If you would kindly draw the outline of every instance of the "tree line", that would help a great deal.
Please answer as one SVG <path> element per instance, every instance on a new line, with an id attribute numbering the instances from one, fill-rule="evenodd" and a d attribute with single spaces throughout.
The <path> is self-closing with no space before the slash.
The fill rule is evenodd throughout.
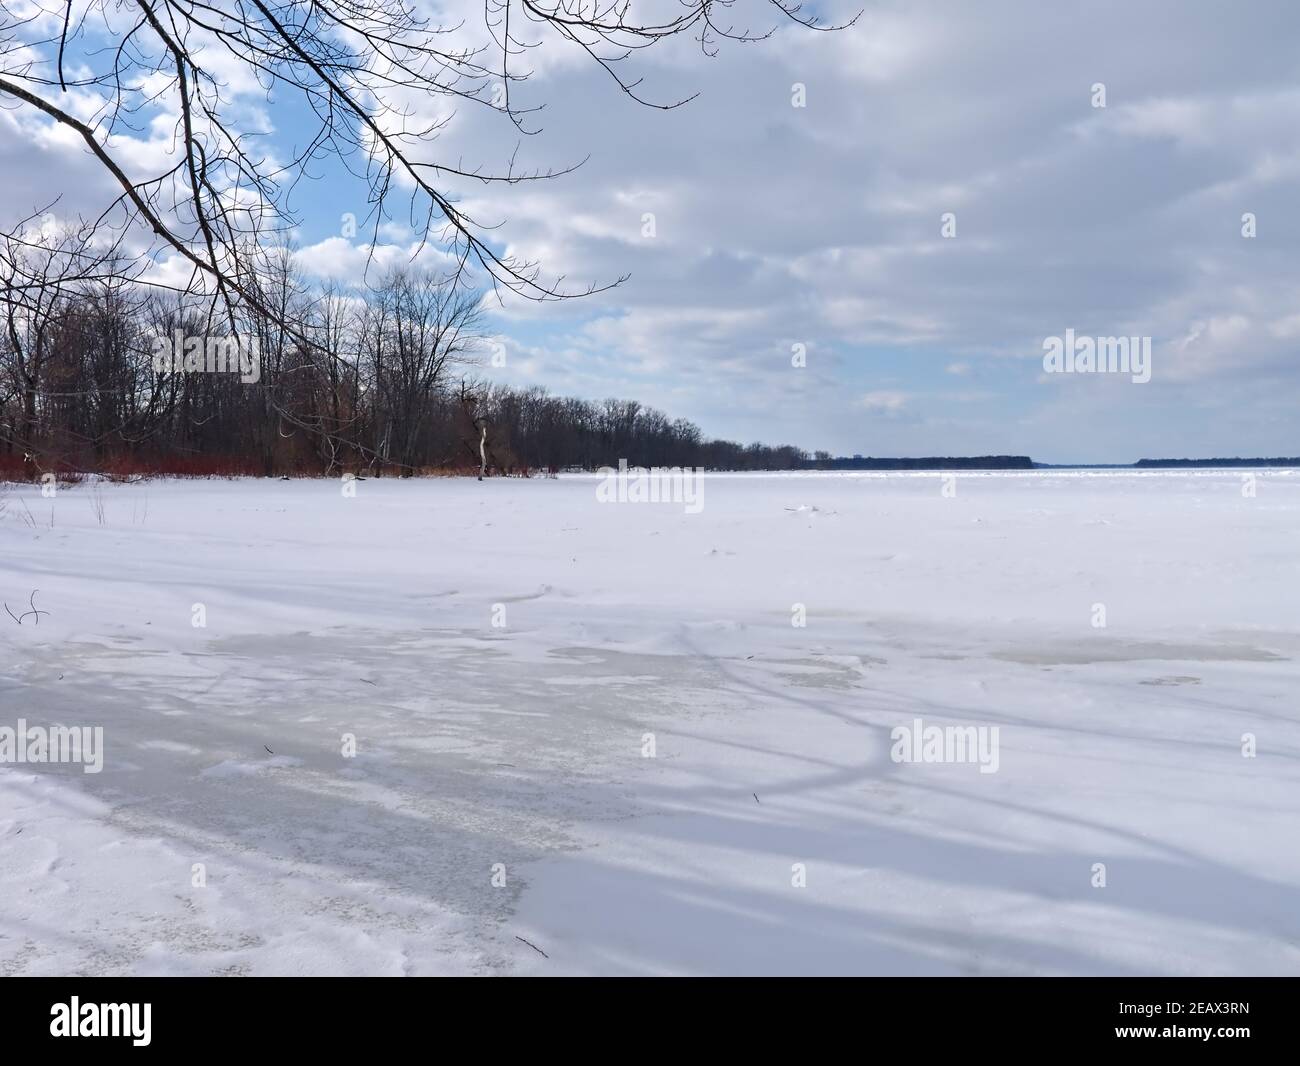
<path id="1" fill-rule="evenodd" d="M 456 277 L 400 270 L 364 290 L 311 287 L 300 276 L 287 249 L 253 280 L 258 298 L 237 314 L 181 290 L 169 292 L 132 283 L 128 271 L 108 270 L 89 233 L 64 233 L 0 239 L 0 475 L 33 478 L 45 473 L 280 475 L 367 473 L 402 475 L 467 471 L 509 474 L 616 466 L 621 458 L 634 466 L 691 466 L 715 469 L 792 469 L 809 460 L 799 448 L 706 439 L 695 424 L 628 400 L 593 402 L 491 383 L 480 374 L 485 344 L 481 294 L 466 290 Z"/>

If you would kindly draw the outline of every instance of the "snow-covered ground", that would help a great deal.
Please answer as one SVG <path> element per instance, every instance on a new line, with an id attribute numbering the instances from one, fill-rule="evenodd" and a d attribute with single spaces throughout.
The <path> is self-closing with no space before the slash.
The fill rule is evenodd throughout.
<path id="1" fill-rule="evenodd" d="M 708 477 L 698 514 L 679 504 L 598 503 L 596 479 L 360 481 L 350 497 L 335 480 L 86 484 L 43 499 L 37 486 L 0 487 L 0 597 L 24 621 L 0 613 L 0 726 L 102 726 L 103 772 L 73 764 L 0 766 L 0 974 L 575 973 L 1300 974 L 1300 471 L 1260 472 L 1249 496 L 1241 472 L 1211 472 Z M 999 729 L 996 773 L 973 762 L 895 762 L 891 729 L 922 724 Z"/>

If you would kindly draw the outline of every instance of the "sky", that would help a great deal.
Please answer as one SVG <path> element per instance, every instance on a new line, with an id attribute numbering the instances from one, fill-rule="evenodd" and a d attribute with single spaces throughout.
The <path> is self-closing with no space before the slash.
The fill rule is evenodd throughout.
<path id="1" fill-rule="evenodd" d="M 660 43 L 629 60 L 644 96 L 664 102 L 699 93 L 689 104 L 667 111 L 637 105 L 577 48 L 552 35 L 526 56 L 533 76 L 511 91 L 515 104 L 543 106 L 522 138 L 505 116 L 462 107 L 428 148 L 428 159 L 502 165 L 515 151 L 523 168 L 583 166 L 555 180 L 517 185 L 452 184 L 449 188 L 504 248 L 581 287 L 628 278 L 613 290 L 561 304 L 490 303 L 487 325 L 505 360 L 481 372 L 503 382 L 589 398 L 629 397 L 697 422 L 708 436 L 875 456 L 1021 454 L 1046 462 L 1128 462 L 1144 457 L 1300 455 L 1300 259 L 1300 7 L 1286 0 L 1083 3 L 868 2 L 850 29 L 818 34 L 777 20 L 767 4 L 736 0 L 737 22 L 780 28 L 761 43 L 725 43 L 710 58 L 690 38 Z M 34 117 L 0 112 L 0 212 L 37 208 L 57 185 L 67 209 L 111 195 L 83 148 Z M 294 192 L 300 266 L 314 278 L 355 281 L 364 268 L 363 235 L 344 237 L 343 217 L 366 214 L 364 190 L 335 167 Z M 1045 341 L 1075 336 L 1149 338 L 1151 374 L 1045 372 Z M 232 84 L 269 144 L 284 151 L 306 133 L 302 113 L 279 99 L 268 103 L 232 69 Z M 382 230 L 379 264 L 405 261 L 416 240 L 399 212 Z M 440 13 L 481 33 L 482 6 L 459 0 Z M 165 118 L 142 136 L 141 153 L 170 151 Z M 446 102 L 429 96 L 406 101 L 418 115 L 443 116 Z M 827 19 L 852 17 L 858 3 L 820 3 Z"/>

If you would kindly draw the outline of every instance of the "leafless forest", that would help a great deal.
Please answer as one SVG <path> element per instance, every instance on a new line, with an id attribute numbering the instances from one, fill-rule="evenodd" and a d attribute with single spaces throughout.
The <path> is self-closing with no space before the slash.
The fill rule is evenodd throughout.
<path id="1" fill-rule="evenodd" d="M 236 330 L 256 355 L 256 381 L 246 381 L 237 373 L 189 373 L 156 363 L 159 342 L 178 336 L 206 338 L 214 334 L 208 306 L 192 296 L 156 293 L 104 277 L 105 259 L 81 236 L 47 238 L 34 231 L 28 237 L 12 236 L 0 247 L 0 315 L 0 467 L 9 475 L 101 473 L 256 474 L 371 472 L 403 475 L 480 467 L 503 474 L 612 465 L 621 457 L 634 464 L 742 469 L 792 468 L 807 457 L 800 449 L 706 440 L 697 426 L 629 400 L 593 402 L 491 384 L 477 371 L 492 355 L 481 334 L 480 294 L 426 272 L 396 272 L 360 296 L 312 289 L 296 274 L 288 252 L 273 258 L 258 297 L 274 314 L 243 313 Z"/>

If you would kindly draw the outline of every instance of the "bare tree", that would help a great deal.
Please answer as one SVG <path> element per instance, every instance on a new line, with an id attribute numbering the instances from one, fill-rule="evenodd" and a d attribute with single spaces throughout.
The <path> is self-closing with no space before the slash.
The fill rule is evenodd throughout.
<path id="1" fill-rule="evenodd" d="M 480 396 L 462 381 L 458 399 L 463 418 L 469 429 L 469 444 L 472 450 L 476 449 L 479 462 L 478 480 L 482 481 L 488 472 L 488 435 L 490 420 L 481 410 Z"/>
<path id="2" fill-rule="evenodd" d="M 517 103 L 517 86 L 529 76 L 522 59 L 547 36 L 579 50 L 609 76 L 619 91 L 648 106 L 674 108 L 690 98 L 651 101 L 625 66 L 633 56 L 665 39 L 691 33 L 707 55 L 724 39 L 754 42 L 774 30 L 752 31 L 733 22 L 735 0 L 686 0 L 657 17 L 633 15 L 631 0 L 484 0 L 485 43 L 465 43 L 464 27 L 433 25 L 410 0 L 0 0 L 0 98 L 74 132 L 121 191 L 97 221 L 100 226 L 146 238 L 154 250 L 178 257 L 190 270 L 189 288 L 224 305 L 232 323 L 241 306 L 270 318 L 274 310 L 256 284 L 268 247 L 279 246 L 297 220 L 288 197 L 321 164 L 355 165 L 368 181 L 372 247 L 393 196 L 406 196 L 418 233 L 445 246 L 459 270 L 480 268 L 487 284 L 539 300 L 591 293 L 596 285 L 570 290 L 561 279 L 543 279 L 536 265 L 502 255 L 488 241 L 492 223 L 482 224 L 456 205 L 449 185 L 459 180 L 511 184 L 555 177 L 564 171 L 521 171 L 512 157 L 498 169 L 429 157 L 429 145 L 447 121 L 447 111 L 425 122 L 412 121 L 411 100 L 430 100 L 496 110 L 523 133 L 530 109 Z M 281 161 L 254 149 L 257 119 L 236 105 L 221 73 L 233 69 L 261 84 L 269 100 L 316 118 L 297 155 Z M 152 107 L 174 114 L 177 152 L 153 172 L 139 173 L 114 139 Z M 783 19 L 823 29 L 795 0 L 759 0 Z"/>
<path id="3" fill-rule="evenodd" d="M 376 459 L 411 470 L 415 467 L 423 433 L 428 429 L 433 399 L 444 391 L 453 368 L 470 361 L 478 336 L 480 313 L 478 296 L 459 287 L 454 279 L 410 272 L 396 272 L 378 287 L 362 316 L 360 338 L 370 386 L 374 394 L 372 409 L 380 435 L 374 450 Z"/>
<path id="4" fill-rule="evenodd" d="M 81 224 L 71 228 L 61 227 L 48 217 L 28 216 L 11 232 L 0 237 L 0 412 L 16 400 L 14 416 L 0 424 L 0 440 L 8 451 L 22 450 L 29 468 L 36 463 L 37 442 L 41 440 L 42 405 L 69 408 L 90 398 L 106 399 L 109 390 L 123 390 L 125 382 L 106 380 L 107 367 L 101 363 L 89 377 L 98 389 L 94 398 L 81 388 L 87 378 L 69 362 L 105 350 L 87 346 L 84 331 L 94 323 L 102 329 L 129 320 L 130 315 L 93 318 L 87 300 L 120 302 L 134 269 L 124 262 L 118 242 L 96 243 L 93 225 Z M 125 428 L 114 412 L 106 411 L 91 430 L 100 437 Z M 124 355 L 119 344 L 111 357 Z"/>

